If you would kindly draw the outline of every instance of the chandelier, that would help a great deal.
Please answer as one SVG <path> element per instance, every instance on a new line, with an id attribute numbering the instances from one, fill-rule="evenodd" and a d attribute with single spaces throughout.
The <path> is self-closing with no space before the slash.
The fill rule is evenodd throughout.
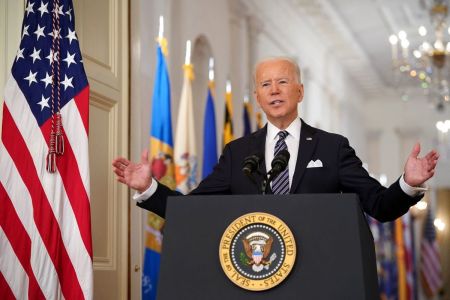
<path id="1" fill-rule="evenodd" d="M 429 97 L 430 103 L 440 111 L 444 109 L 446 104 L 450 104 L 450 93 L 449 88 L 450 82 L 450 45 L 449 41 L 450 29 L 447 22 L 448 10 L 448 0 L 435 0 L 428 6 L 432 31 L 428 32 L 427 28 L 423 25 L 418 28 L 416 33 L 409 35 L 405 30 L 401 30 L 398 34 L 394 34 L 389 37 L 392 51 L 392 63 L 398 86 L 404 86 L 409 83 L 413 83 L 421 89 L 425 95 Z M 406 101 L 409 97 L 406 93 L 401 98 Z"/>
<path id="2" fill-rule="evenodd" d="M 446 120 L 438 121 L 436 124 L 436 128 L 438 132 L 437 138 L 435 146 L 442 157 L 443 161 L 450 161 L 450 120 L 448 119 Z"/>

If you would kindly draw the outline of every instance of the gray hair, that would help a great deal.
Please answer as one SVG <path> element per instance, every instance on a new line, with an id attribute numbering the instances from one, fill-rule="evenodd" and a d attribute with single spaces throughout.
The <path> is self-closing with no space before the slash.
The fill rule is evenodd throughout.
<path id="1" fill-rule="evenodd" d="M 279 60 L 284 61 L 286 61 L 291 64 L 294 68 L 295 74 L 296 74 L 298 79 L 298 83 L 301 83 L 301 70 L 298 63 L 293 58 L 285 56 L 270 56 L 272 57 L 267 57 L 263 59 L 258 61 L 255 65 L 253 71 L 253 80 L 255 87 L 256 85 L 256 71 L 258 67 L 262 64 L 266 62 Z"/>

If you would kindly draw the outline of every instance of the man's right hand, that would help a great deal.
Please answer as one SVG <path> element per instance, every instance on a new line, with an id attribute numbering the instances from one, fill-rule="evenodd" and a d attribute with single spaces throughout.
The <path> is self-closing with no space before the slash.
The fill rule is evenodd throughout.
<path id="1" fill-rule="evenodd" d="M 143 150 L 141 157 L 141 163 L 134 163 L 123 157 L 119 157 L 113 160 L 112 164 L 114 173 L 116 174 L 118 181 L 125 184 L 141 193 L 147 190 L 150 186 L 152 182 L 151 169 L 151 165 L 148 159 L 148 150 Z"/>

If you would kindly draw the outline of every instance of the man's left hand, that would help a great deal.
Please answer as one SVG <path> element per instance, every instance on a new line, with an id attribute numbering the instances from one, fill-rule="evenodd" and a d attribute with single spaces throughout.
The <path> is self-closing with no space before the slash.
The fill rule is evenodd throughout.
<path id="1" fill-rule="evenodd" d="M 404 169 L 404 179 L 406 183 L 413 187 L 417 187 L 422 185 L 429 179 L 434 175 L 435 169 L 439 156 L 439 154 L 434 150 L 430 151 L 426 156 L 422 157 L 418 157 L 420 152 L 420 144 L 416 143 L 413 148 L 406 162 Z"/>

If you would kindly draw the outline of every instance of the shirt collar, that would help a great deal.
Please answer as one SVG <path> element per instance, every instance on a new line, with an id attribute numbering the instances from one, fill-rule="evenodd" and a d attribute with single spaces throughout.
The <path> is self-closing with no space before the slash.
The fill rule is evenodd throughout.
<path id="1" fill-rule="evenodd" d="M 299 140 L 300 136 L 301 128 L 301 122 L 299 117 L 298 117 L 294 119 L 294 121 L 285 129 L 295 140 Z M 280 129 L 278 128 L 269 121 L 267 121 L 267 137 L 269 141 L 271 141 L 275 140 Z"/>

